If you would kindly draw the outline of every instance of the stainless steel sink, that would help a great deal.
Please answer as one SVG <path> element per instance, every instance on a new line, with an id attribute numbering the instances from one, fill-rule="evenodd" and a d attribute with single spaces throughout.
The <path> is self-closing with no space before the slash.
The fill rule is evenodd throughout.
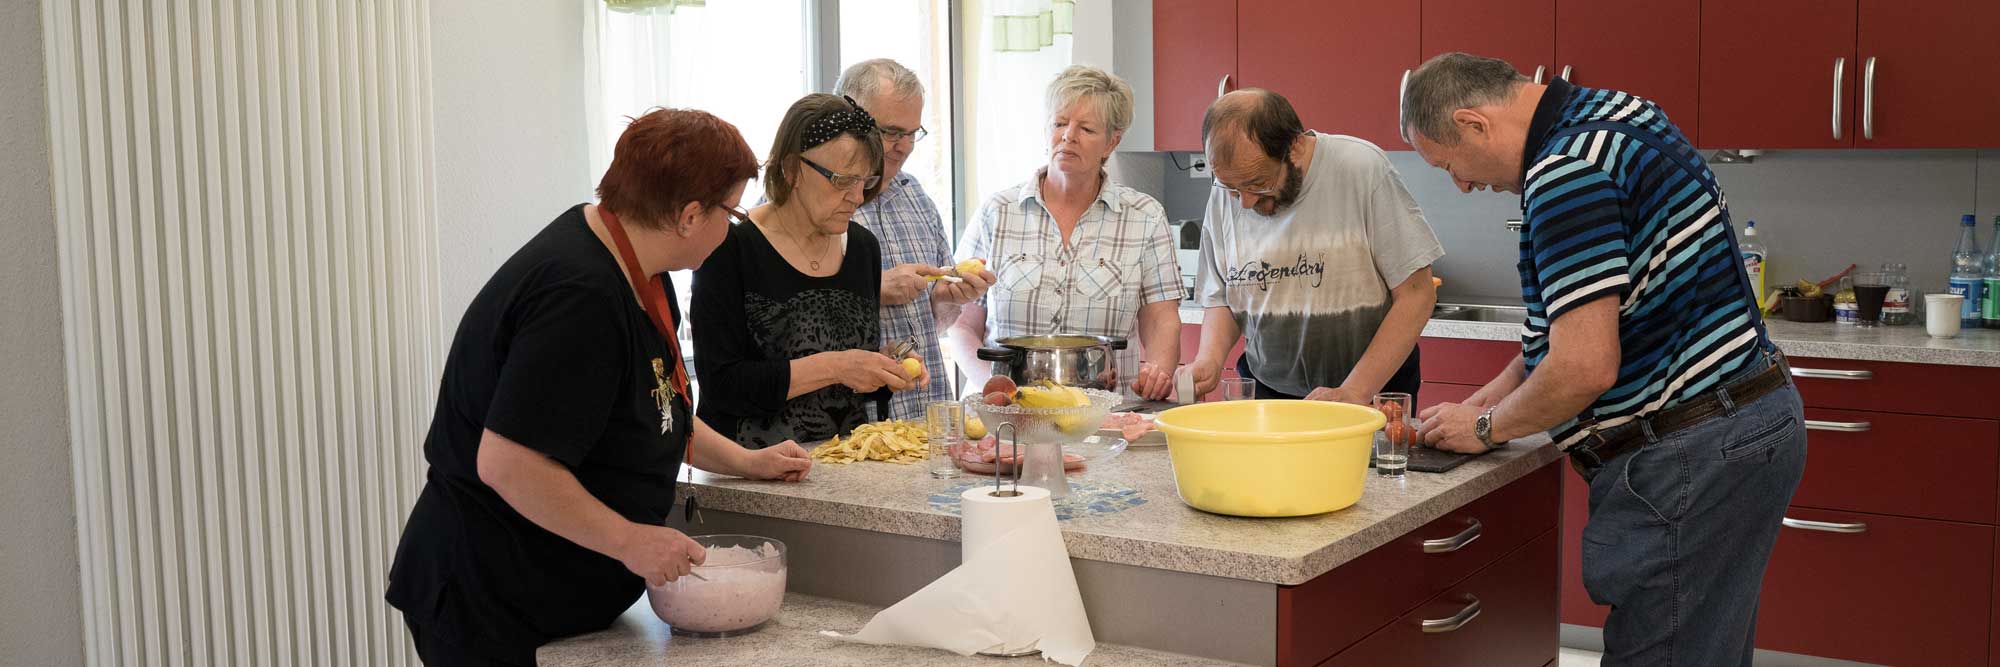
<path id="1" fill-rule="evenodd" d="M 1517 306 L 1467 305 L 1461 304 L 1439 304 L 1434 309 L 1432 319 L 1472 322 L 1483 322 L 1517 324 L 1525 323 L 1526 318 L 1526 308 Z"/>

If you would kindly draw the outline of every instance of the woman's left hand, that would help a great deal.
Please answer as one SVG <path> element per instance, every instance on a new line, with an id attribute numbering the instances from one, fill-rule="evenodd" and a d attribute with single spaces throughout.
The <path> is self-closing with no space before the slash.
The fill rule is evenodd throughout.
<path id="1" fill-rule="evenodd" d="M 781 443 L 751 452 L 746 472 L 746 478 L 762 480 L 779 480 L 789 482 L 803 481 L 807 476 L 812 465 L 812 460 L 808 451 L 793 441 L 788 440 Z"/>

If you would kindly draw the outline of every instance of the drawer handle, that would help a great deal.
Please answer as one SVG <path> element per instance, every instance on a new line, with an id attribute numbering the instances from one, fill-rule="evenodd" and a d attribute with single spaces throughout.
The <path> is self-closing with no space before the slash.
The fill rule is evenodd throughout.
<path id="1" fill-rule="evenodd" d="M 1448 633 L 1460 629 L 1479 615 L 1481 610 L 1481 603 L 1477 598 L 1468 595 L 1469 600 L 1468 604 L 1453 616 L 1443 619 L 1426 619 L 1421 622 L 1422 632 L 1429 634 Z"/>
<path id="2" fill-rule="evenodd" d="M 1429 554 L 1440 554 L 1451 553 L 1462 549 L 1474 541 L 1482 534 L 1482 524 L 1476 519 L 1472 519 L 1469 526 L 1459 533 L 1449 538 L 1430 539 L 1423 541 L 1423 552 Z"/>
<path id="3" fill-rule="evenodd" d="M 1782 521 L 1782 526 L 1798 529 L 1847 534 L 1864 533 L 1867 529 L 1867 523 L 1835 523 L 1794 519 L 1786 516 Z"/>
<path id="4" fill-rule="evenodd" d="M 1817 420 L 1805 420 L 1804 425 L 1809 430 L 1815 430 L 1854 433 L 1867 432 L 1872 428 L 1872 424 L 1866 421 L 1854 422 L 1841 422 Z"/>
<path id="5" fill-rule="evenodd" d="M 1866 380 L 1872 378 L 1872 371 L 1864 370 L 1836 370 L 1801 368 L 1795 367 L 1791 370 L 1793 377 L 1821 379 L 1854 380 Z"/>

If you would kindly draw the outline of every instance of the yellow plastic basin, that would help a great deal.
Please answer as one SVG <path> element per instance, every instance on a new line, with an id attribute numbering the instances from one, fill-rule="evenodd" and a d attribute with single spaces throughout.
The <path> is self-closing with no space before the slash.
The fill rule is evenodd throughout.
<path id="1" fill-rule="evenodd" d="M 1374 434 L 1385 425 L 1385 415 L 1375 409 L 1356 405 L 1316 401 L 1260 400 L 1214 402 L 1177 407 L 1158 414 L 1156 428 L 1165 433 L 1179 497 L 1194 508 L 1214 513 L 1254 517 L 1302 516 L 1341 510 L 1357 502 L 1363 491 Z"/>

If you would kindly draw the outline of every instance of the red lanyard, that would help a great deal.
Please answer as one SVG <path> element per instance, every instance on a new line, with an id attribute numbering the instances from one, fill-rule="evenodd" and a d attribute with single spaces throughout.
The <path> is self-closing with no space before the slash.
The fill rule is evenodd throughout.
<path id="1" fill-rule="evenodd" d="M 612 211 L 599 206 L 597 209 L 624 263 L 628 279 L 643 300 L 644 308 L 658 331 L 666 341 L 671 359 L 671 382 L 677 398 L 685 398 L 692 410 L 693 399 L 671 312 L 668 307 L 662 278 L 656 275 L 649 279 L 642 275 L 636 254 L 621 223 Z"/>

